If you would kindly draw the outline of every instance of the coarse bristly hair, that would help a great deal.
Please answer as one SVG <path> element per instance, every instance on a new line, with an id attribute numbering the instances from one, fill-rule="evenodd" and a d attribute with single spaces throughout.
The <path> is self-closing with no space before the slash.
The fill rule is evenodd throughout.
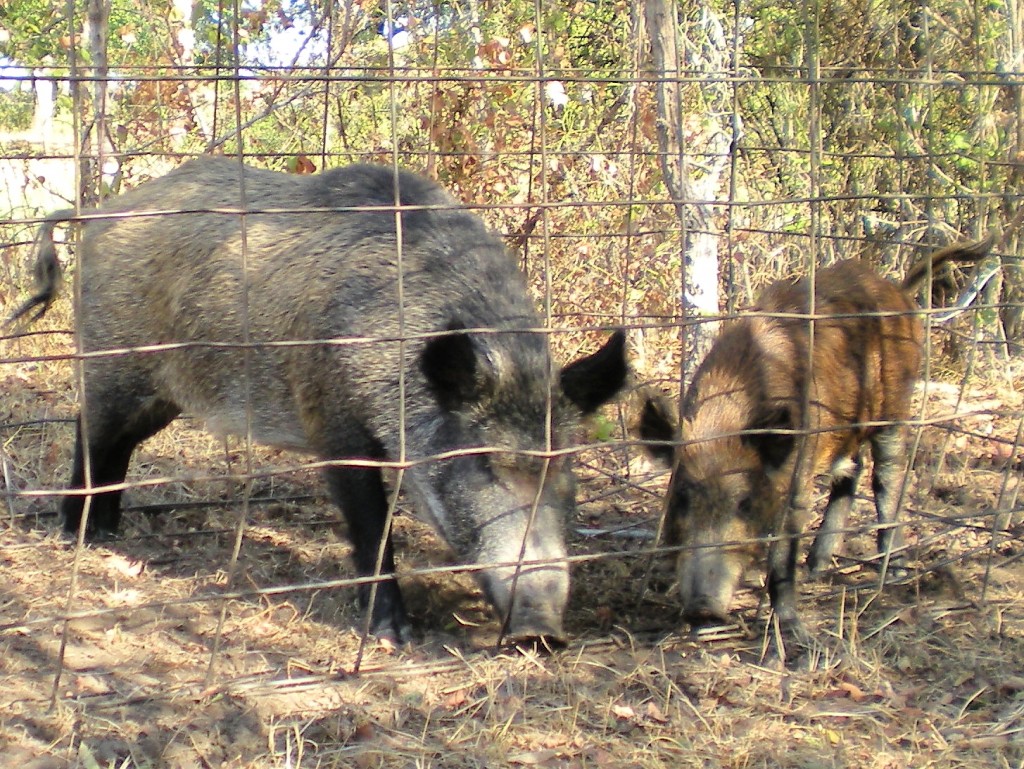
<path id="1" fill-rule="evenodd" d="M 880 551 L 891 548 L 902 465 L 902 423 L 909 415 L 912 388 L 920 370 L 923 329 L 911 291 L 935 268 L 948 261 L 977 262 L 986 256 L 993 238 L 971 244 L 959 244 L 937 251 L 911 268 L 900 285 L 882 278 L 861 260 L 848 260 L 816 272 L 812 322 L 809 280 L 779 281 L 764 289 L 749 314 L 727 324 L 696 372 L 682 402 L 682 424 L 676 429 L 669 408 L 653 399 L 646 405 L 640 427 L 642 438 L 660 442 L 651 451 L 674 464 L 665 530 L 671 544 L 703 546 L 697 551 L 683 550 L 678 558 L 685 613 L 696 621 L 725 616 L 732 593 L 746 560 L 759 550 L 756 541 L 772 534 L 791 538 L 769 549 L 769 587 L 776 610 L 788 621 L 796 622 L 793 591 L 796 539 L 808 522 L 809 489 L 814 475 L 825 474 L 833 478 L 831 498 L 807 563 L 814 572 L 826 567 L 836 549 L 861 469 L 861 445 L 871 443 Z M 666 440 L 671 436 L 682 440 L 674 452 Z M 727 541 L 747 544 L 722 547 Z"/>
<path id="2" fill-rule="evenodd" d="M 202 157 L 106 202 L 80 225 L 78 327 L 84 352 L 169 346 L 144 353 L 89 357 L 82 361 L 88 436 L 79 435 L 71 486 L 84 487 L 84 453 L 90 452 L 94 486 L 122 483 L 132 449 L 183 411 L 199 418 L 215 433 L 249 435 L 257 442 L 314 454 L 324 461 L 351 459 L 408 462 L 404 481 L 423 514 L 466 561 L 477 563 L 545 562 L 529 569 L 497 566 L 480 571 L 483 586 L 514 635 L 559 637 L 569 587 L 563 526 L 573 504 L 570 462 L 540 455 L 564 448 L 581 415 L 597 408 L 621 389 L 627 374 L 623 334 L 613 334 L 603 349 L 558 371 L 552 363 L 546 334 L 518 267 L 483 223 L 431 180 L 384 166 L 352 165 L 309 177 L 245 167 L 228 158 Z M 374 574 L 385 538 L 384 573 L 395 567 L 386 528 L 387 505 L 378 466 L 331 466 L 325 472 L 332 495 L 347 519 L 360 575 Z M 42 226 L 37 248 L 37 291 L 14 315 L 45 314 L 60 282 L 52 235 L 54 224 L 72 219 L 72 212 L 56 212 Z M 406 619 L 394 581 L 378 586 L 373 627 L 380 634 L 404 637 Z M 87 529 L 92 535 L 113 532 L 120 520 L 120 491 L 94 494 Z M 63 503 L 64 526 L 78 530 L 85 496 L 68 494 Z"/>

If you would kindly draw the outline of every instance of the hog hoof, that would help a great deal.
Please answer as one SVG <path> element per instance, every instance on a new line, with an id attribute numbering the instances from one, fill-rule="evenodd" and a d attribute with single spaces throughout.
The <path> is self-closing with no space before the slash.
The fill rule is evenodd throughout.
<path id="1" fill-rule="evenodd" d="M 385 617 L 378 616 L 371 624 L 369 630 L 369 635 L 388 645 L 398 647 L 414 640 L 412 626 L 403 613 Z"/>
<path id="2" fill-rule="evenodd" d="M 832 558 L 819 560 L 813 554 L 808 557 L 806 564 L 808 577 L 813 580 L 821 579 L 832 567 Z"/>
<path id="3" fill-rule="evenodd" d="M 371 627 L 370 634 L 379 642 L 386 646 L 395 647 L 400 647 L 412 641 L 412 629 L 410 625 L 406 624 L 397 626 L 390 624 L 382 626 L 375 626 Z"/>
<path id="4" fill-rule="evenodd" d="M 900 582 L 907 579 L 911 576 L 911 570 L 908 565 L 906 559 L 902 557 L 893 556 L 889 561 L 886 569 L 885 580 L 887 583 L 894 582 Z M 880 572 L 882 563 L 880 559 L 877 563 L 877 567 Z"/>
<path id="5" fill-rule="evenodd" d="M 767 628 L 770 636 L 762 658 L 762 663 L 768 665 L 795 671 L 811 672 L 830 670 L 842 664 L 847 657 L 848 650 L 843 642 L 834 639 L 838 643 L 826 643 L 798 620 L 792 620 L 785 622 L 780 621 L 777 633 L 774 627 Z"/>
<path id="6" fill-rule="evenodd" d="M 817 642 L 813 635 L 798 618 L 797 619 L 779 620 L 777 624 L 770 622 L 767 628 L 768 639 L 763 651 L 762 664 L 790 669 L 797 669 L 805 667 L 808 656 L 812 654 Z"/>
<path id="7" fill-rule="evenodd" d="M 382 582 L 377 594 L 368 633 L 380 640 L 392 645 L 399 646 L 413 640 L 412 626 L 408 618 L 401 596 L 393 582 Z M 360 589 L 359 605 L 364 614 L 364 618 L 369 605 L 370 593 L 369 589 Z"/>
<path id="8" fill-rule="evenodd" d="M 97 529 L 87 528 L 85 535 L 85 542 L 93 544 L 100 544 L 109 543 L 120 539 L 120 535 L 116 530 L 104 529 Z M 61 525 L 61 533 L 64 539 L 72 543 L 76 543 L 78 539 L 78 526 L 73 526 Z"/>

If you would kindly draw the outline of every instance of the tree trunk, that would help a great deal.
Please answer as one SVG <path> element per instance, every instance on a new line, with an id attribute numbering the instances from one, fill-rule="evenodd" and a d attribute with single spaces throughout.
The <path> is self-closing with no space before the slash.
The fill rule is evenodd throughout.
<path id="1" fill-rule="evenodd" d="M 689 101 L 698 103 L 702 107 L 700 115 L 687 115 L 687 133 L 701 141 L 708 158 L 697 170 L 690 164 L 683 127 L 684 100 L 680 77 L 684 55 L 676 4 L 670 0 L 645 0 L 644 12 L 651 53 L 657 111 L 657 130 L 662 174 L 682 231 L 681 244 L 682 251 L 681 302 L 686 323 L 683 334 L 684 350 L 682 372 L 684 385 L 713 342 L 719 324 L 708 321 L 720 313 L 718 236 L 712 203 L 718 195 L 722 174 L 729 165 L 730 146 L 734 139 L 728 85 L 709 84 L 698 94 L 687 94 Z M 722 71 L 728 67 L 728 47 L 719 20 L 705 8 L 695 31 L 702 35 L 702 45 L 689 51 L 689 69 Z"/>
<path id="2" fill-rule="evenodd" d="M 1021 341 L 1024 337 L 1024 311 L 1021 304 L 1024 299 L 1024 271 L 1016 259 L 1007 259 L 1003 265 L 1003 288 L 1001 318 L 1005 336 L 1012 351 L 1019 354 Z M 1015 109 L 1014 122 L 1015 127 L 1012 156 L 1017 160 L 1013 166 L 1002 202 L 1003 217 L 1005 222 L 1016 222 L 1019 206 L 1019 191 L 1024 181 L 1024 121 L 1024 87 L 1017 83 L 1005 87 L 1011 88 L 1011 97 L 1007 100 Z M 1024 23 L 1020 0 L 1007 0 L 1008 22 L 1008 45 L 1003 54 L 1002 66 L 1015 67 L 1024 55 Z M 1019 253 L 1019 235 L 1015 228 L 1003 236 L 1004 241 L 1000 244 L 1010 255 Z"/>
<path id="3" fill-rule="evenodd" d="M 91 62 L 89 73 L 92 78 L 92 105 L 93 111 L 92 130 L 84 135 L 81 160 L 81 199 L 90 204 L 101 201 L 104 194 L 102 178 L 107 135 L 106 117 L 108 86 L 107 46 L 111 0 L 88 0 L 85 34 Z"/>
<path id="4" fill-rule="evenodd" d="M 53 136 L 55 108 L 56 104 L 56 88 L 55 81 L 52 77 L 48 77 L 50 70 L 36 70 L 32 85 L 34 91 L 35 99 L 32 127 L 33 138 L 42 143 L 45 152 L 51 148 Z"/>

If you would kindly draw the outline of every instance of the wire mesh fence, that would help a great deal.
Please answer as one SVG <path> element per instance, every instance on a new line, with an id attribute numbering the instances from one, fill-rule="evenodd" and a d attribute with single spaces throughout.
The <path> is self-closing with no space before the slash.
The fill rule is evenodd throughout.
<path id="1" fill-rule="evenodd" d="M 984 606 L 1005 618 L 996 636 L 1019 640 L 1021 407 L 1018 177 L 1023 130 L 1018 3 L 773 4 L 749 0 L 690 8 L 671 3 L 107 3 L 90 0 L 42 13 L 29 2 L 0 9 L 0 169 L 3 179 L 0 309 L 8 316 L 33 292 L 33 261 L 53 231 L 67 284 L 40 321 L 5 327 L 0 352 L 0 468 L 7 514 L 0 530 L 8 575 L 0 622 L 15 722 L 70 710 L 80 725 L 46 724 L 51 754 L 117 766 L 186 765 L 197 756 L 245 765 L 494 765 L 493 760 L 574 765 L 712 760 L 725 744 L 756 762 L 760 750 L 717 720 L 701 736 L 685 728 L 712 698 L 737 710 L 750 704 L 684 681 L 710 673 L 697 649 L 758 661 L 795 654 L 770 619 L 786 537 L 797 537 L 798 605 L 814 669 L 856 658 L 877 677 L 891 646 L 932 643 L 930 628 Z M 734 433 L 701 434 L 693 411 L 661 438 L 692 467 L 735 438 L 723 476 L 745 472 L 765 433 L 810 454 L 838 433 L 843 444 L 819 472 L 871 445 L 877 460 L 894 421 L 908 436 L 891 462 L 910 471 L 840 493 L 853 508 L 842 548 L 809 580 L 804 565 L 827 496 L 852 477 L 845 471 L 799 495 L 796 468 L 716 510 L 730 519 L 716 543 L 729 553 L 757 550 L 723 612 L 685 611 L 687 571 L 711 550 L 706 519 L 689 540 L 671 511 L 683 493 L 640 440 L 645 400 L 656 395 L 672 418 L 719 332 L 761 319 L 777 328 L 816 328 L 781 370 L 849 365 L 862 401 L 844 418 L 775 423 L 749 412 Z M 824 296 L 809 293 L 810 306 L 766 309 L 764 289 L 817 275 L 851 257 L 896 283 L 929 252 L 995 233 L 981 282 L 969 264 L 930 272 L 913 310 L 889 305 L 838 311 L 848 347 L 830 349 Z M 984 721 L 964 721 L 971 699 L 946 720 L 964 760 L 1021 762 L 1019 688 L 994 687 Z M 923 359 L 904 408 L 873 413 L 866 402 L 893 395 L 885 357 L 868 352 L 890 325 L 912 316 L 923 324 Z M 620 649 L 660 652 L 658 672 L 590 692 L 609 707 L 586 716 L 586 665 L 643 667 Z M 523 635 L 570 645 L 565 657 L 504 656 L 519 619 Z M 590 358 L 619 328 L 626 332 L 630 382 L 611 405 L 614 345 Z M 389 549 L 374 527 L 392 531 L 408 616 L 365 611 L 365 600 L 395 611 Z M 732 524 L 776 494 L 787 500 L 759 531 Z M 611 735 L 608 723 L 630 723 L 662 738 L 643 750 Z M 206 736 L 184 748 L 177 731 L 184 701 L 205 703 L 187 722 Z M 950 643 L 979 656 L 984 634 L 973 617 Z M 231 728 L 211 738 L 209 701 L 226 695 Z M 900 503 L 897 523 L 874 519 L 873 500 L 886 492 Z M 1022 660 L 1017 641 L 994 645 L 993 672 Z M 39 755 L 42 736 L 3 735 L 17 756 Z M 920 760 L 945 746 L 892 746 L 900 760 Z M 579 718 L 603 724 L 604 742 L 576 736 Z M 536 715 L 568 741 L 540 745 Z M 968 688 L 959 657 L 939 680 Z M 100 442 L 91 454 L 74 449 L 78 414 L 82 434 Z M 757 361 L 739 356 L 739 382 L 756 379 Z M 536 684 L 530 666 L 549 666 L 559 685 Z M 899 531 L 897 551 L 875 545 L 888 529 Z M 723 620 L 714 630 L 686 635 L 705 619 Z M 480 725 L 467 744 L 466 715 Z"/>

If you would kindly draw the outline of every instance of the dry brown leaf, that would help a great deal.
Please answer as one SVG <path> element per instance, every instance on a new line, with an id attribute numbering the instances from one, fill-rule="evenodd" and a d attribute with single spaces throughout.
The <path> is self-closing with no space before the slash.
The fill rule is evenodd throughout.
<path id="1" fill-rule="evenodd" d="M 594 747 L 585 751 L 586 761 L 584 765 L 602 767 L 616 765 L 610 752 L 602 748 Z"/>
<path id="2" fill-rule="evenodd" d="M 1005 734 L 996 734 L 992 735 L 980 735 L 966 739 L 963 743 L 974 749 L 980 749 L 982 750 L 1002 747 L 1008 744 L 1010 739 L 1009 735 Z"/>
<path id="3" fill-rule="evenodd" d="M 377 751 L 368 751 L 357 754 L 354 759 L 355 765 L 359 769 L 377 769 L 381 764 L 381 754 Z"/>
<path id="4" fill-rule="evenodd" d="M 105 566 L 123 576 L 131 578 L 138 578 L 145 570 L 145 562 L 138 559 L 132 559 L 115 553 L 107 555 L 103 560 Z"/>
<path id="5" fill-rule="evenodd" d="M 353 742 L 365 742 L 374 739 L 375 735 L 375 730 L 372 724 L 368 722 L 364 722 L 356 727 L 349 739 Z"/>
<path id="6" fill-rule="evenodd" d="M 859 687 L 851 682 L 847 681 L 839 683 L 838 692 L 850 698 L 855 702 L 860 702 L 866 699 L 870 696 Z"/>
<path id="7" fill-rule="evenodd" d="M 454 709 L 459 707 L 466 702 L 468 698 L 467 693 L 468 689 L 462 688 L 463 689 L 458 689 L 446 695 L 442 702 L 443 706 L 447 709 Z"/>
<path id="8" fill-rule="evenodd" d="M 957 672 L 953 679 L 953 686 L 958 687 L 974 679 L 975 676 L 973 671 L 967 670 Z"/>
<path id="9" fill-rule="evenodd" d="M 102 694 L 110 691 L 109 686 L 101 679 L 95 676 L 87 675 L 79 675 L 74 678 L 73 683 L 75 691 L 79 694 Z"/>
<path id="10" fill-rule="evenodd" d="M 657 705 L 653 702 L 648 702 L 646 709 L 646 714 L 648 718 L 659 723 L 667 723 L 668 719 Z"/>
<path id="11" fill-rule="evenodd" d="M 560 733 L 556 733 L 545 736 L 539 743 L 545 748 L 551 749 L 558 748 L 565 748 L 571 745 L 579 748 L 579 739 L 570 740 L 568 735 Z"/>
<path id="12" fill-rule="evenodd" d="M 810 702 L 802 709 L 809 715 L 815 717 L 848 718 L 862 716 L 870 710 L 849 698 L 845 698 L 818 702 Z"/>
<path id="13" fill-rule="evenodd" d="M 615 616 L 613 610 L 607 606 L 600 606 L 594 611 L 595 618 L 602 627 L 609 627 L 613 621 Z"/>

